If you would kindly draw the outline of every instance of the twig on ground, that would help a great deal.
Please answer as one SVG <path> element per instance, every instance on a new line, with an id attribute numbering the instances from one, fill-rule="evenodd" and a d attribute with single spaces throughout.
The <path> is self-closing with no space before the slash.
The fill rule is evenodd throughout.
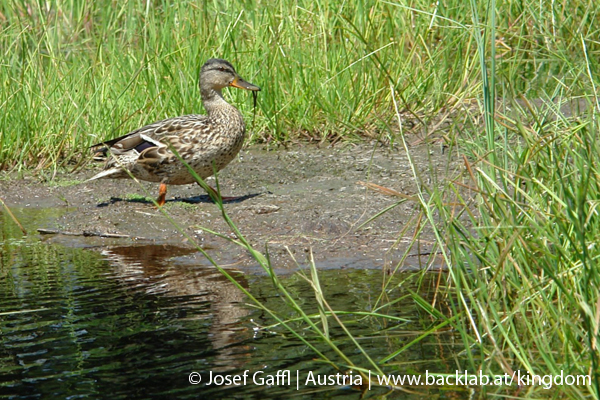
<path id="1" fill-rule="evenodd" d="M 104 232 L 89 231 L 75 232 L 63 231 L 50 229 L 46 229 L 38 228 L 37 232 L 41 234 L 56 234 L 72 236 L 96 237 L 111 238 L 124 238 L 136 240 L 151 240 L 143 237 L 137 237 L 129 235 L 123 234 L 116 234 Z"/>

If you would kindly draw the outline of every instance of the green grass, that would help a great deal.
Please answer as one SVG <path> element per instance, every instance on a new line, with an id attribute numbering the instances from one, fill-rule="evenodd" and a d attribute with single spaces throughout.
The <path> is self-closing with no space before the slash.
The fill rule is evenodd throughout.
<path id="1" fill-rule="evenodd" d="M 228 96 L 246 114 L 252 141 L 281 141 L 308 138 L 321 140 L 352 139 L 362 136 L 388 136 L 392 141 L 396 131 L 389 87 L 393 87 L 405 117 L 416 121 L 419 131 L 426 131 L 439 113 L 458 112 L 481 92 L 481 84 L 475 32 L 470 4 L 457 1 L 439 5 L 426 1 L 411 2 L 411 8 L 392 1 L 285 1 L 119 2 L 103 0 L 95 2 L 52 1 L 44 2 L 10 0 L 0 4 L 0 47 L 2 55 L 0 66 L 0 168 L 56 167 L 84 159 L 87 146 L 162 118 L 202 111 L 197 86 L 199 67 L 210 56 L 230 59 L 243 77 L 262 87 L 255 119 L 250 96 L 246 92 L 230 90 Z M 496 31 L 498 66 L 497 78 L 503 93 L 540 97 L 554 89 L 556 76 L 575 94 L 583 94 L 588 83 L 581 43 L 585 42 L 590 59 L 597 59 L 599 51 L 597 18 L 600 7 L 594 0 L 565 3 L 507 1 L 497 5 Z"/>
<path id="2" fill-rule="evenodd" d="M 592 375 L 588 385 L 554 387 L 550 393 L 539 386 L 528 386 L 514 393 L 491 387 L 482 387 L 482 397 L 507 395 L 522 398 L 600 398 L 600 353 L 597 342 L 600 337 L 600 275 L 597 269 L 600 262 L 600 216 L 597 208 L 600 203 L 600 105 L 596 89 L 598 83 L 590 53 L 590 42 L 580 35 L 580 59 L 565 60 L 565 71 L 553 76 L 554 86 L 540 92 L 538 102 L 530 102 L 502 77 L 503 60 L 495 56 L 499 50 L 495 22 L 489 13 L 482 31 L 475 34 L 480 60 L 479 66 L 482 78 L 481 111 L 465 116 L 464 134 L 451 149 L 465 164 L 459 174 L 438 188 L 421 183 L 418 195 L 421 215 L 438 236 L 438 248 L 449 270 L 440 289 L 439 305 L 435 308 L 416 295 L 416 300 L 438 320 L 447 320 L 460 335 L 465 350 L 458 353 L 466 358 L 464 365 L 470 371 L 512 375 L 516 370 L 533 375 Z M 574 100 L 581 101 L 583 112 L 567 106 Z M 475 22 L 480 18 L 473 12 Z"/>
<path id="3" fill-rule="evenodd" d="M 284 141 L 308 138 L 331 140 L 382 136 L 406 148 L 416 133 L 443 136 L 451 158 L 464 160 L 464 167 L 444 181 L 422 179 L 414 196 L 419 214 L 404 232 L 421 231 L 427 223 L 437 236 L 437 249 L 448 269 L 440 278 L 434 302 L 409 292 L 430 321 L 409 345 L 398 345 L 390 332 L 378 332 L 391 347 L 389 358 L 374 361 L 364 354 L 365 365 L 353 365 L 327 336 L 332 323 L 346 330 L 352 321 L 340 320 L 320 292 L 316 267 L 306 278 L 311 284 L 320 315 L 308 315 L 274 276 L 274 283 L 305 325 L 339 354 L 339 359 L 326 361 L 364 369 L 402 368 L 394 363 L 395 356 L 424 337 L 452 327 L 461 341 L 455 360 L 457 367 L 497 374 L 519 370 L 533 374 L 592 374 L 591 386 L 562 386 L 546 392 L 540 387 L 511 388 L 483 387 L 480 396 L 600 399 L 600 290 L 600 214 L 600 101 L 598 97 L 600 48 L 599 1 L 558 2 L 523 1 L 485 2 L 410 2 L 411 8 L 392 1 L 337 1 L 307 2 L 123 2 L 55 3 L 12 2 L 0 4 L 2 62 L 0 66 L 0 165 L 4 168 L 58 167 L 84 159 L 86 146 L 164 117 L 200 111 L 197 84 L 198 69 L 209 56 L 229 59 L 246 79 L 262 87 L 255 119 L 248 93 L 231 90 L 228 95 L 247 117 L 253 141 Z M 223 210 L 223 215 L 243 246 L 272 274 L 269 258 L 251 247 Z M 371 318 L 387 321 L 383 311 L 397 300 L 385 297 L 391 278 L 384 278 L 384 290 Z M 441 116 L 449 114 L 453 122 L 442 132 L 429 132 Z M 563 106 L 577 100 L 582 110 L 565 110 Z M 286 318 L 271 315 L 285 327 Z M 289 328 L 302 341 L 303 333 Z M 319 354 L 315 343 L 305 342 Z M 355 350 L 363 354 L 358 341 Z"/>
<path id="4" fill-rule="evenodd" d="M 591 374 L 593 379 L 589 387 L 562 387 L 555 390 L 568 398 L 599 398 L 599 340 L 600 275 L 597 269 L 600 262 L 600 217 L 598 210 L 600 195 L 600 152 L 598 115 L 583 121 L 579 118 L 567 118 L 551 104 L 536 110 L 536 115 L 550 114 L 557 119 L 543 126 L 526 126 L 518 120 L 508 129 L 495 130 L 506 142 L 496 143 L 497 163 L 486 162 L 487 143 L 480 137 L 479 144 L 463 148 L 470 155 L 463 175 L 450 184 L 445 193 L 432 192 L 431 200 L 422 209 L 441 213 L 436 225 L 441 234 L 440 249 L 448 250 L 447 263 L 451 267 L 447 292 L 453 315 L 463 315 L 454 326 L 462 335 L 471 367 L 510 373 L 514 370 L 527 371 L 531 374 Z M 528 395 L 541 396 L 541 390 L 528 388 Z M 464 185 L 474 190 L 465 194 Z"/>

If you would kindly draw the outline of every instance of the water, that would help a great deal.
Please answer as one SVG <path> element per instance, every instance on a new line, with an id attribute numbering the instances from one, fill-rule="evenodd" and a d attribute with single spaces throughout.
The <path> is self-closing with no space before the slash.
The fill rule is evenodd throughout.
<path id="1" fill-rule="evenodd" d="M 317 360 L 315 352 L 283 328 L 258 329 L 273 324 L 274 320 L 263 311 L 247 305 L 247 299 L 235 286 L 212 267 L 189 261 L 193 250 L 173 246 L 112 241 L 110 246 L 98 248 L 81 248 L 45 243 L 36 238 L 21 239 L 19 232 L 4 219 L 0 246 L 0 398 L 28 399 L 110 399 L 287 398 L 334 398 L 347 399 L 376 398 L 387 393 L 387 389 L 375 388 L 364 392 L 348 385 L 305 385 L 306 374 L 335 374 L 338 370 Z M 377 360 L 408 343 L 432 323 L 415 306 L 409 296 L 389 311 L 411 322 L 352 318 L 345 319 L 363 347 Z M 382 273 L 376 270 L 329 269 L 320 272 L 320 280 L 327 300 L 334 309 L 369 311 L 381 289 Z M 455 369 L 449 338 L 438 337 L 412 347 L 394 360 L 390 370 L 398 372 L 431 370 L 442 372 Z M 295 314 L 285 303 L 266 275 L 233 272 L 239 282 L 265 304 L 283 317 L 293 318 Z M 300 390 L 296 390 L 296 379 L 269 386 L 250 383 L 240 386 L 205 385 L 210 375 L 241 374 L 247 369 L 251 375 L 262 370 L 261 378 L 282 371 L 300 372 Z M 309 284 L 297 274 L 284 278 L 287 287 L 304 309 L 317 312 Z M 365 366 L 365 359 L 331 318 L 331 335 L 335 342 L 353 361 Z M 334 352 L 301 324 L 290 322 L 302 335 L 334 361 L 341 361 Z M 414 394 L 394 391 L 385 398 L 419 399 L 429 394 L 419 387 Z M 437 398 L 469 398 L 469 391 L 435 392 Z M 189 375 L 196 371 L 204 382 L 197 385 L 189 384 Z M 402 282 L 405 276 L 398 280 L 398 289 L 390 295 L 401 298 Z"/>

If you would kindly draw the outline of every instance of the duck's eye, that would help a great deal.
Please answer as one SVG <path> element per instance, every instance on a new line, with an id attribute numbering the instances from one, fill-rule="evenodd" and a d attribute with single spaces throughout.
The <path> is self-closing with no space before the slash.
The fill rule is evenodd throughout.
<path id="1" fill-rule="evenodd" d="M 223 67 L 218 67 L 218 70 L 222 72 L 224 72 L 227 70 Z"/>

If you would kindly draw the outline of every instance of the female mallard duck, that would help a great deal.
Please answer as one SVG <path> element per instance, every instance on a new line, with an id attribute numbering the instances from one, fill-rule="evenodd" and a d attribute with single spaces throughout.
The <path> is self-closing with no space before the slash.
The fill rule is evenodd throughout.
<path id="1" fill-rule="evenodd" d="M 201 96 L 207 115 L 188 115 L 162 120 L 138 129 L 120 137 L 92 146 L 96 160 L 106 161 L 105 170 L 89 179 L 111 178 L 118 179 L 129 178 L 128 170 L 135 178 L 152 182 L 160 182 L 159 196 L 157 202 L 161 207 L 165 203 L 167 184 L 190 184 L 196 181 L 171 148 L 203 179 L 222 169 L 235 157 L 242 147 L 245 135 L 245 124 L 242 116 L 238 109 L 228 103 L 223 97 L 221 90 L 225 87 L 231 86 L 252 91 L 260 91 L 260 88 L 242 79 L 228 61 L 220 59 L 210 59 L 202 66 L 200 74 L 200 84 Z"/>

